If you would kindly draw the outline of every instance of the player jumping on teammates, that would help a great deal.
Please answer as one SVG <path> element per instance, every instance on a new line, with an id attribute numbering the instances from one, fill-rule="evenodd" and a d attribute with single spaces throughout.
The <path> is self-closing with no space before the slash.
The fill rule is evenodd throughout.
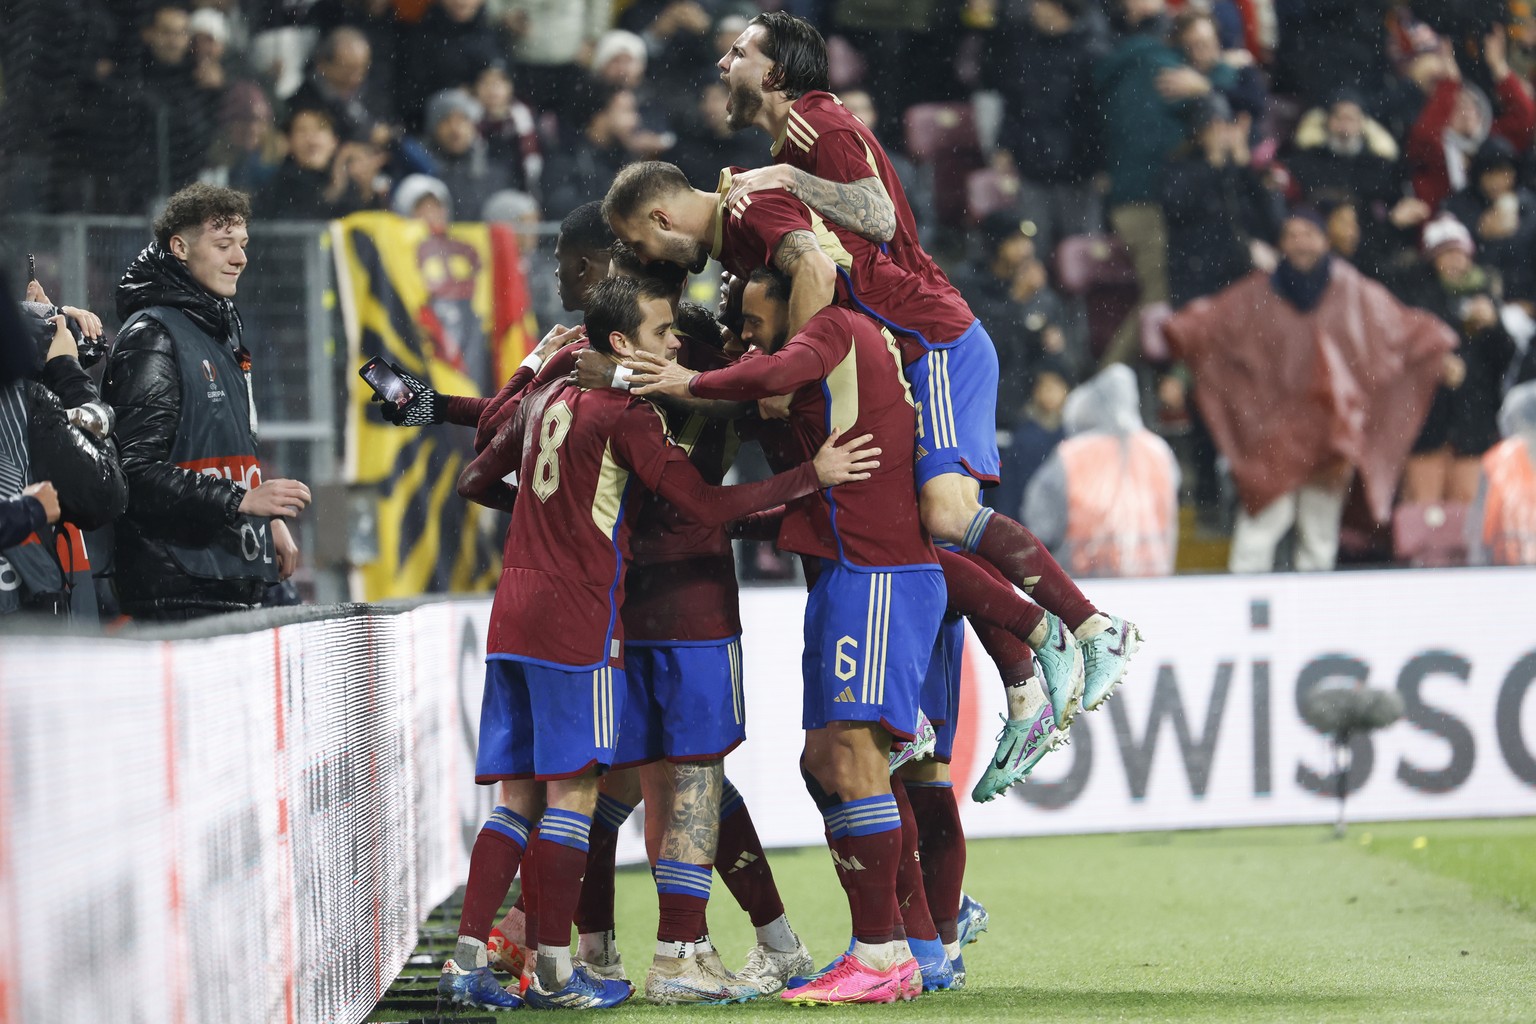
<path id="1" fill-rule="evenodd" d="M 772 264 L 791 279 L 788 328 L 792 333 L 834 299 L 874 316 L 894 332 L 918 407 L 915 460 L 916 478 L 921 488 L 969 487 L 970 501 L 975 501 L 976 480 L 966 472 L 981 465 L 978 475 L 994 480 L 997 458 L 991 410 L 996 398 L 996 354 L 969 309 L 951 287 L 946 291 L 895 264 L 883 251 L 858 235 L 829 223 L 781 188 L 762 190 L 726 206 L 732 175 L 726 172 L 716 193 L 695 189 L 677 167 L 656 161 L 629 165 L 620 172 L 603 203 L 614 232 L 645 260 L 664 260 L 697 269 L 712 255 L 742 281 L 760 266 Z M 1134 628 L 1101 617 L 1092 621 L 1110 625 L 1083 644 L 1072 641 L 1059 617 L 1034 606 L 1035 618 L 1022 632 L 1039 657 L 1058 726 L 1069 722 L 1084 694 L 1084 651 L 1099 651 L 1100 666 L 1114 662 L 1121 673 L 1135 644 Z M 977 795 L 985 800 L 1024 776 L 1043 751 L 1043 737 L 1031 732 L 1021 685 L 1009 688 L 1010 724 Z M 1024 528 L 983 508 L 971 526 L 968 548 L 995 561 L 1003 557 L 991 541 Z M 968 407 L 951 395 L 950 368 L 973 362 L 973 379 L 992 379 Z M 1056 572 L 1093 616 L 1097 614 L 1057 566 Z M 1127 641 L 1116 647 L 1108 642 L 1123 633 Z M 1111 688 L 1119 677 L 1102 676 Z M 1109 688 L 1095 695 L 1101 703 Z"/>
<path id="2" fill-rule="evenodd" d="M 826 42 L 806 20 L 779 11 L 756 15 L 717 64 L 728 90 L 728 124 L 733 130 L 760 127 L 773 141 L 774 166 L 736 173 L 726 198 L 729 207 L 763 189 L 784 188 L 831 222 L 885 248 L 896 264 L 918 276 L 928 287 L 964 306 L 962 297 L 919 243 L 914 219 L 901 183 L 877 137 L 830 93 Z M 925 350 L 906 370 L 921 409 L 921 432 L 917 475 L 924 523 L 935 538 L 977 555 L 1064 620 L 1082 646 L 1085 665 L 1083 709 L 1099 707 L 1118 683 L 1142 639 L 1135 624 L 1098 612 L 1034 535 L 1022 525 L 978 504 L 979 485 L 995 482 L 998 464 L 992 415 L 997 395 L 997 363 L 989 337 L 967 308 L 965 333 L 923 336 Z M 977 787 L 978 798 L 987 799 L 1026 774 L 1017 770 L 1030 722 L 1022 706 L 1022 692 L 1009 687 L 1010 713 L 993 762 Z M 892 312 L 867 298 L 866 302 L 883 320 Z M 907 322 L 892 316 L 886 321 L 898 331 Z M 1057 721 L 1065 729 L 1075 706 Z"/>

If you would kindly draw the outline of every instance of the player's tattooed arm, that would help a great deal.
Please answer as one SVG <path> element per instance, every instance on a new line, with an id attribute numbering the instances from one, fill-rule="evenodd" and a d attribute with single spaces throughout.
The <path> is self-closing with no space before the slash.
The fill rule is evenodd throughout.
<path id="1" fill-rule="evenodd" d="M 848 183 L 837 182 L 814 176 L 796 167 L 789 191 L 825 218 L 877 244 L 887 242 L 894 237 L 896 222 L 895 208 L 879 178 L 873 176 Z"/>
<path id="2" fill-rule="evenodd" d="M 712 863 L 716 854 L 724 763 L 716 761 L 707 763 L 685 763 L 668 765 L 675 787 L 672 810 L 662 842 L 661 858 L 689 864 Z"/>
<path id="3" fill-rule="evenodd" d="M 815 236 L 810 230 L 800 229 L 788 233 L 781 238 L 773 254 L 774 265 L 791 279 L 791 288 L 787 329 L 790 337 L 794 336 L 815 313 L 834 302 L 837 274 L 836 266 L 822 250 Z"/>

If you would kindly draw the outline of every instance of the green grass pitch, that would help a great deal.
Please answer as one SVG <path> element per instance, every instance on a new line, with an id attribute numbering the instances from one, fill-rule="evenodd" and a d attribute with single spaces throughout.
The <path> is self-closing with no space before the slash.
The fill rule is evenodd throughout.
<path id="1" fill-rule="evenodd" d="M 657 1008 L 637 1001 L 601 1015 L 614 1023 L 689 1018 L 750 1022 L 804 1015 L 826 1024 L 847 1021 L 1288 1021 L 1536 1021 L 1536 819 L 1355 825 L 1341 842 L 1324 826 L 981 841 L 970 845 L 966 886 L 991 912 L 991 930 L 965 951 L 969 986 L 892 1007 L 800 1008 L 769 1002 L 730 1007 Z M 792 921 L 821 963 L 843 949 L 848 933 L 847 907 L 824 850 L 776 851 L 770 855 Z M 656 914 L 652 882 L 642 869 L 620 871 L 617 907 L 622 951 L 632 977 L 640 981 L 651 954 Z M 752 940 L 750 927 L 717 879 L 710 924 L 728 967 L 739 964 Z M 372 1020 L 399 1020 L 424 1014 L 381 1011 Z"/>

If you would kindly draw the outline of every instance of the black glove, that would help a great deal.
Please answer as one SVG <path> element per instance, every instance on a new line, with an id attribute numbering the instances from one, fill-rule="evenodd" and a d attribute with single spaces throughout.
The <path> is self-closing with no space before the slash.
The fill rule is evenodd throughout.
<path id="1" fill-rule="evenodd" d="M 446 415 L 447 398 L 396 364 L 390 363 L 391 368 L 415 395 L 407 403 L 399 404 L 384 400 L 375 393 L 373 400 L 380 403 L 382 418 L 395 425 L 416 427 L 444 423 Z"/>

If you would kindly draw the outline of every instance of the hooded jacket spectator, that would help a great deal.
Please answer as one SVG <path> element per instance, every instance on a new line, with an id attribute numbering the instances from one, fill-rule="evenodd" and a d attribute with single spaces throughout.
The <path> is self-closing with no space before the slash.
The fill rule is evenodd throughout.
<path id="1" fill-rule="evenodd" d="M 1473 564 L 1516 565 L 1536 565 L 1536 380 L 1513 387 L 1502 402 L 1498 423 L 1503 440 L 1483 455 L 1478 497 L 1469 520 L 1469 550 Z"/>
<path id="2" fill-rule="evenodd" d="M 1180 473 L 1175 455 L 1166 442 L 1143 426 L 1134 370 L 1115 364 L 1072 391 L 1062 414 L 1066 437 L 1031 480 L 1024 499 L 1024 519 L 1061 564 L 1073 577 L 1169 575 L 1173 573 L 1177 543 Z"/>
<path id="3" fill-rule="evenodd" d="M 1475 241 L 1483 264 L 1497 271 L 1502 279 L 1504 297 L 1511 301 L 1536 299 L 1536 195 L 1519 185 L 1519 156 L 1507 140 L 1494 135 L 1484 142 L 1470 162 L 1466 186 L 1446 201 L 1443 210 L 1467 228 Z"/>
<path id="4" fill-rule="evenodd" d="M 478 125 L 483 115 L 480 105 L 460 90 L 445 90 L 432 97 L 426 108 L 424 121 L 426 150 L 433 163 L 429 173 L 443 182 L 452 196 L 451 219 L 465 221 L 478 220 L 487 199 L 496 192 L 515 187 L 514 178 L 507 165 L 492 158 L 489 145 L 479 132 Z"/>
<path id="5" fill-rule="evenodd" d="M 274 578 L 206 578 L 191 574 L 176 557 L 175 548 L 208 546 L 240 520 L 238 487 L 223 476 L 188 471 L 170 459 L 182 422 L 181 378 L 173 335 L 159 320 L 143 318 L 118 333 L 103 382 L 103 397 L 117 409 L 121 460 L 130 485 L 128 510 L 116 523 L 114 585 L 125 613 L 190 607 L 233 610 L 257 605 Z M 244 359 L 243 326 L 232 300 L 218 298 L 197 284 L 179 261 L 156 242 L 141 252 L 127 269 L 117 291 L 117 313 L 123 321 L 150 307 L 171 307 L 181 312 L 195 329 Z M 229 380 L 223 385 L 241 420 L 246 422 L 254 449 L 256 424 L 246 385 Z"/>

